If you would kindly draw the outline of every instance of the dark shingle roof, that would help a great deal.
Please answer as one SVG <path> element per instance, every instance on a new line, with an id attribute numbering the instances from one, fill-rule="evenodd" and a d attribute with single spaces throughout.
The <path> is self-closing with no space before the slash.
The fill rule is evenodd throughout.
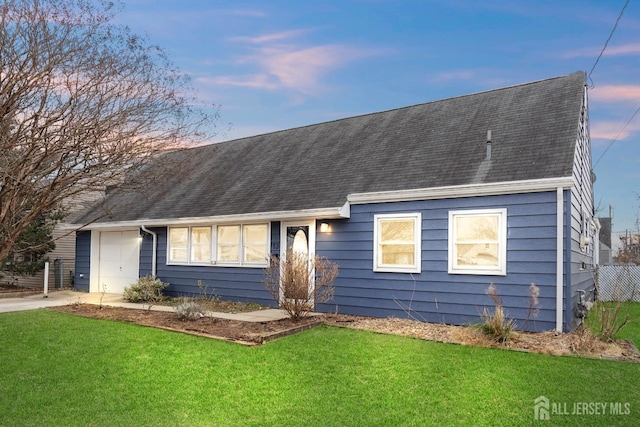
<path id="1" fill-rule="evenodd" d="M 150 188 L 143 195 L 114 191 L 106 199 L 111 215 L 101 221 L 128 221 L 226 215 L 336 207 L 344 205 L 350 193 L 358 193 L 564 177 L 571 176 L 585 77 L 583 72 L 526 84 L 432 102 L 194 148 L 166 155 L 157 160 L 160 165 L 178 158 L 189 161 L 183 173 L 163 185 Z M 485 163 L 486 135 L 490 128 L 492 132 L 492 160 Z M 96 211 L 88 213 L 77 222 L 88 220 Z"/>

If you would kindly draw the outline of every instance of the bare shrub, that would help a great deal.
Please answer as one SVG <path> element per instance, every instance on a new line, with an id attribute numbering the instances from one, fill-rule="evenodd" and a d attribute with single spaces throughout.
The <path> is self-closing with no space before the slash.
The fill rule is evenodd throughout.
<path id="1" fill-rule="evenodd" d="M 494 285 L 492 283 L 486 290 L 487 295 L 491 298 L 494 303 L 495 307 L 492 314 L 485 306 L 481 315 L 482 322 L 479 326 L 482 332 L 497 342 L 506 343 L 508 340 L 516 325 L 514 320 L 506 316 L 503 308 L 502 301 Z"/>
<path id="2" fill-rule="evenodd" d="M 330 302 L 334 296 L 334 288 L 333 283 L 338 274 L 338 266 L 326 258 L 317 256 L 310 258 L 305 254 L 289 250 L 283 260 L 275 256 L 271 257 L 269 267 L 265 269 L 265 273 L 262 282 L 273 298 L 279 303 L 280 307 L 288 313 L 291 318 L 296 319 L 304 317 L 313 312 L 315 304 Z"/>
<path id="3" fill-rule="evenodd" d="M 203 309 L 199 303 L 188 298 L 184 298 L 175 308 L 176 313 L 179 319 L 189 321 L 194 321 L 200 318 L 204 317 Z"/>
<path id="4" fill-rule="evenodd" d="M 539 299 L 538 301 L 540 289 L 533 283 L 531 283 L 529 289 L 529 305 L 525 325 L 525 329 L 527 329 L 530 321 L 531 317 L 537 317 L 539 313 Z"/>
<path id="5" fill-rule="evenodd" d="M 636 289 L 631 272 L 628 266 L 616 266 L 620 268 L 616 276 L 610 295 L 609 301 L 597 301 L 593 306 L 592 311 L 596 317 L 595 321 L 596 325 L 597 334 L 600 339 L 607 342 L 613 341 L 613 337 L 623 328 L 630 323 L 640 321 L 640 319 L 632 317 L 630 301 L 634 301 L 636 296 Z M 598 295 L 602 295 L 599 280 L 596 280 L 596 284 Z"/>

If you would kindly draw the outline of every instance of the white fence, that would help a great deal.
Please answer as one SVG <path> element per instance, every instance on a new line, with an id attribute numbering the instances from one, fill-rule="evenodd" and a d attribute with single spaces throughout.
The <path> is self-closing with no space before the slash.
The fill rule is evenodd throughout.
<path id="1" fill-rule="evenodd" d="M 598 299 L 604 301 L 626 301 L 631 300 L 640 302 L 640 266 L 630 265 L 606 265 L 598 267 L 596 279 L 596 284 L 598 295 Z"/>

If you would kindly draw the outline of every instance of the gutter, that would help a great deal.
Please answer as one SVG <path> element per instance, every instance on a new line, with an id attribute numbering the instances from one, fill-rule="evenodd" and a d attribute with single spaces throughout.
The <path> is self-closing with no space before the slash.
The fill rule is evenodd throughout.
<path id="1" fill-rule="evenodd" d="M 563 250 L 564 234 L 564 205 L 563 188 L 558 186 L 557 191 L 557 225 L 556 248 L 557 255 L 556 260 L 556 331 L 561 332 L 563 331 L 563 299 L 564 295 L 563 288 L 563 270 L 564 254 Z"/>
<path id="2" fill-rule="evenodd" d="M 152 259 L 152 276 L 154 277 L 156 276 L 157 256 L 157 233 L 154 232 L 148 229 L 147 229 L 145 225 L 140 225 L 141 229 L 146 233 L 151 234 L 153 238 Z"/>

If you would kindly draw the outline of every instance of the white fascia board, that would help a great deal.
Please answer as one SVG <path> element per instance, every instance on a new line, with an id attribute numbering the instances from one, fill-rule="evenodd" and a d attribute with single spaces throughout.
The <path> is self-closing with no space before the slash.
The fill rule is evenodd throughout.
<path id="1" fill-rule="evenodd" d="M 554 178 L 535 180 L 512 181 L 483 184 L 476 184 L 404 190 L 363 193 L 354 193 L 349 195 L 347 199 L 349 203 L 354 204 L 381 203 L 388 202 L 437 199 L 469 197 L 538 192 L 553 191 L 560 187 L 568 190 L 574 185 L 573 178 L 569 177 Z"/>
<path id="2" fill-rule="evenodd" d="M 170 218 L 152 219 L 143 219 L 132 221 L 108 222 L 90 224 L 82 227 L 76 223 L 76 227 L 87 230 L 114 229 L 118 229 L 144 226 L 149 227 L 175 225 L 186 225 L 236 223 L 255 222 L 263 222 L 287 220 L 312 219 L 330 219 L 349 218 L 350 212 L 348 202 L 344 205 L 339 207 L 302 210 L 282 211 L 258 213 L 201 217 Z"/>

